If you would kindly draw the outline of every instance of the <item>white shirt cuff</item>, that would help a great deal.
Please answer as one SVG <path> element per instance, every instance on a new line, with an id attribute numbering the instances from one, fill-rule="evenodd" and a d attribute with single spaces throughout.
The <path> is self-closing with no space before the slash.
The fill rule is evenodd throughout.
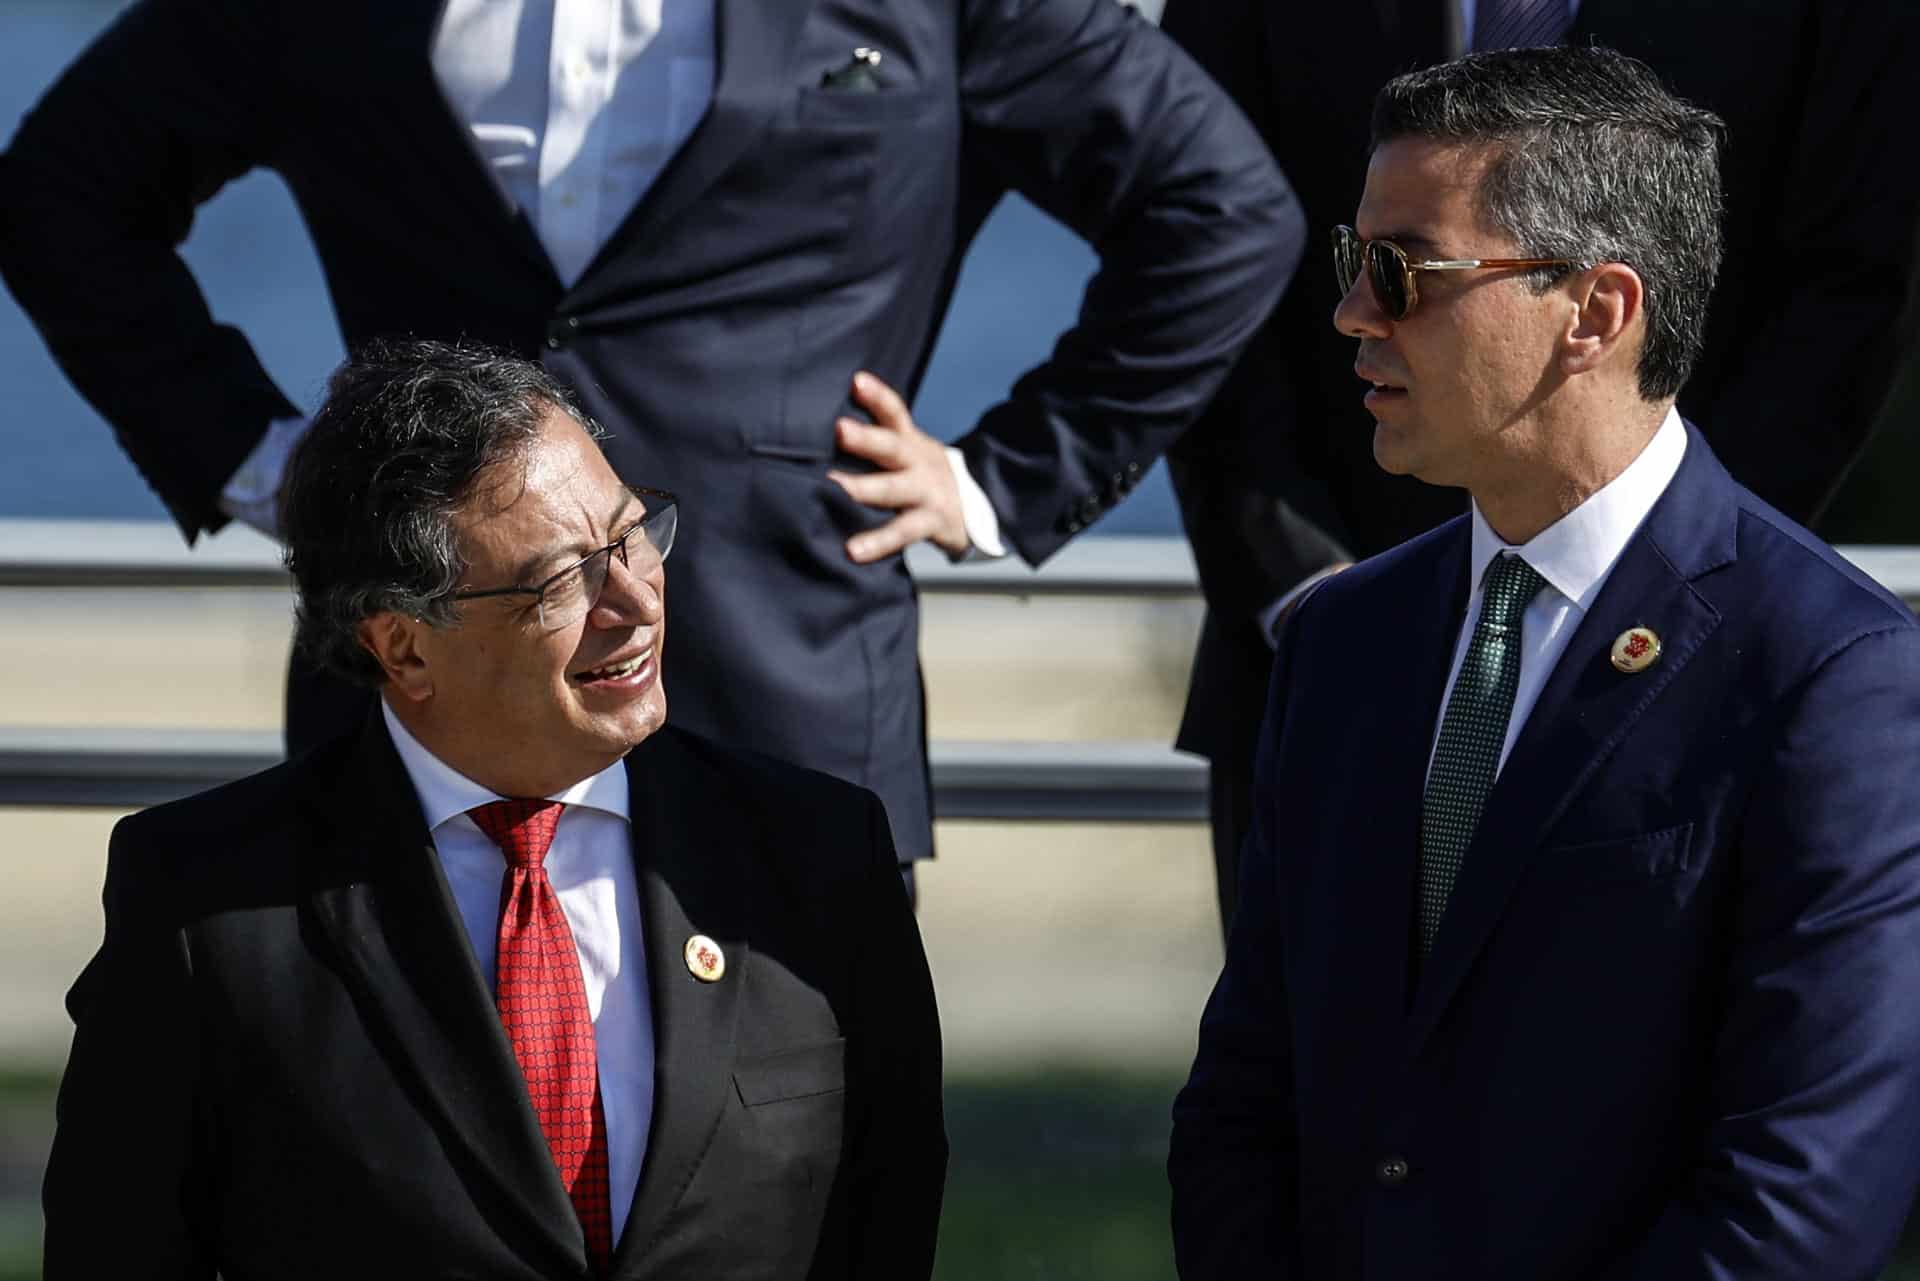
<path id="1" fill-rule="evenodd" d="M 970 474 L 961 451 L 948 445 L 945 452 L 959 492 L 964 524 L 970 543 L 968 550 L 960 556 L 953 558 L 956 564 L 1004 558 L 1007 552 L 1002 540 L 999 521 L 983 490 Z"/>
<path id="2" fill-rule="evenodd" d="M 310 425 L 306 417 L 272 420 L 260 441 L 224 486 L 217 503 L 228 515 L 273 538 L 279 538 L 279 491 L 290 456 Z"/>

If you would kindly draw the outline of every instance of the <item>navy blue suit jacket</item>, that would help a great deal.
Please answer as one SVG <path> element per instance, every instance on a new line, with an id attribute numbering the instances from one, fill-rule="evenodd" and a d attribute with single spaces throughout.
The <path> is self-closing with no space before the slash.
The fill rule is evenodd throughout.
<path id="1" fill-rule="evenodd" d="M 1911 1200 L 1920 1150 L 1920 641 L 1914 615 L 1821 543 L 1733 482 L 1695 431 L 1681 468 L 1570 639 L 1494 787 L 1431 955 L 1414 980 L 1409 957 L 1422 787 L 1440 701 L 1468 590 L 1469 525 L 1464 517 L 1329 581 L 1287 626 L 1261 738 L 1253 823 L 1225 970 L 1203 1016 L 1197 1062 L 1176 1106 L 1171 1164 L 1176 1245 L 1183 1278 L 1539 1280 L 1713 1278 L 1867 1281 L 1886 1259 Z M 1636 624 L 1658 632 L 1665 650 L 1649 670 L 1625 675 L 1608 661 L 1613 638 Z"/>
<path id="2" fill-rule="evenodd" d="M 1302 218 L 1246 118 L 1173 42 L 1114 0 L 715 0 L 718 56 L 713 102 L 697 129 L 576 282 L 561 284 L 524 213 L 506 204 L 434 82 L 429 55 L 442 0 L 139 0 L 64 74 L 0 156 L 0 270 L 81 392 L 101 411 L 187 534 L 221 525 L 217 494 L 275 415 L 294 412 L 238 332 L 216 324 L 175 248 L 201 200 L 254 166 L 283 176 L 312 233 L 347 344 L 392 334 L 479 339 L 542 360 L 608 429 L 607 454 L 628 482 L 676 489 L 684 500 L 667 593 L 678 636 L 665 673 L 674 723 L 867 785 L 883 797 L 903 859 L 931 852 L 915 590 L 901 559 L 853 565 L 844 540 L 886 515 L 852 501 L 826 473 L 865 465 L 834 451 L 854 371 L 868 368 L 911 396 L 922 374 L 968 238 L 1004 191 L 1018 190 L 1090 240 L 1103 261 L 1076 328 L 958 443 L 1018 553 L 1037 564 L 1120 499 L 1202 408 L 1281 290 L 1300 252 Z M 875 93 L 822 85 L 859 45 L 883 52 Z"/>

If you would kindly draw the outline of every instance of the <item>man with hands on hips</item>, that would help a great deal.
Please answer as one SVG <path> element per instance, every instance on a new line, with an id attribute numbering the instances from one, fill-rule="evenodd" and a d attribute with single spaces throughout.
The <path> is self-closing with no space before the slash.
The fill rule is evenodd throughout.
<path id="1" fill-rule="evenodd" d="M 1122 498 L 1203 406 L 1282 288 L 1301 250 L 1303 220 L 1258 136 L 1215 84 L 1146 20 L 1113 0 L 846 0 L 343 0 L 135 0 L 30 112 L 0 162 L 0 271 L 75 384 L 104 415 L 190 539 L 241 512 L 263 526 L 299 417 L 238 332 L 215 322 L 176 249 L 199 203 L 233 177 L 262 166 L 284 177 L 316 244 L 347 347 L 387 334 L 472 339 L 540 360 L 608 430 L 607 452 L 623 473 L 664 478 L 689 499 L 689 554 L 667 568 L 679 618 L 702 639 L 675 676 L 679 723 L 871 787 L 884 799 L 903 862 L 932 853 L 915 588 L 896 552 L 915 540 L 1042 561 Z M 914 428 L 903 404 L 914 394 L 965 248 L 994 202 L 1017 190 L 1091 242 L 1102 260 L 1074 329 L 949 451 Z M 360 702 L 337 684 L 296 669 L 289 686 L 289 742 L 300 748 L 358 727 Z"/>

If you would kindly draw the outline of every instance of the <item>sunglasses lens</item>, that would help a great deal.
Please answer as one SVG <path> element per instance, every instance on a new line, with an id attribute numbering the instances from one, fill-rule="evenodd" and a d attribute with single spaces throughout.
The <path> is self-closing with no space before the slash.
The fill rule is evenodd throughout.
<path id="1" fill-rule="evenodd" d="M 1395 320 L 1404 319 L 1409 306 L 1409 280 L 1403 261 L 1390 245 L 1380 240 L 1366 245 L 1367 266 L 1370 282 L 1381 307 Z"/>
<path id="2" fill-rule="evenodd" d="M 1362 268 L 1362 242 L 1351 228 L 1341 226 L 1334 229 L 1332 235 L 1332 245 L 1336 280 L 1342 295 L 1350 291 Z"/>

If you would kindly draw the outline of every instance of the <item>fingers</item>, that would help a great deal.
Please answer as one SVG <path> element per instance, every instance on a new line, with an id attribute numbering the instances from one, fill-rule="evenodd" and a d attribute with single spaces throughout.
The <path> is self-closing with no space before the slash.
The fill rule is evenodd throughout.
<path id="1" fill-rule="evenodd" d="M 848 418 L 836 419 L 837 446 L 844 451 L 886 468 L 898 468 L 908 465 L 907 444 L 898 428 L 864 424 Z"/>
<path id="2" fill-rule="evenodd" d="M 827 474 L 859 503 L 899 513 L 885 524 L 849 538 L 845 547 L 850 560 L 864 564 L 897 554 L 916 541 L 931 539 L 954 555 L 964 551 L 968 543 L 956 485 L 943 444 L 918 428 L 905 401 L 885 381 L 863 370 L 852 378 L 854 402 L 874 419 L 871 425 L 849 418 L 836 419 L 836 436 L 840 450 L 878 466 L 876 473 L 855 474 L 834 470 Z"/>
<path id="3" fill-rule="evenodd" d="M 867 505 L 892 509 L 899 509 L 927 504 L 936 497 L 928 478 L 920 471 L 902 470 L 860 474 L 831 471 L 827 474 L 856 500 Z"/>
<path id="4" fill-rule="evenodd" d="M 925 508 L 916 508 L 905 512 L 877 528 L 852 537 L 846 543 L 847 554 L 855 563 L 866 564 L 900 552 L 910 545 L 931 536 L 937 525 L 937 519 Z"/>
<path id="5" fill-rule="evenodd" d="M 876 423 L 899 430 L 917 431 L 908 406 L 895 390 L 877 376 L 861 370 L 853 376 L 854 400 L 873 417 Z"/>

